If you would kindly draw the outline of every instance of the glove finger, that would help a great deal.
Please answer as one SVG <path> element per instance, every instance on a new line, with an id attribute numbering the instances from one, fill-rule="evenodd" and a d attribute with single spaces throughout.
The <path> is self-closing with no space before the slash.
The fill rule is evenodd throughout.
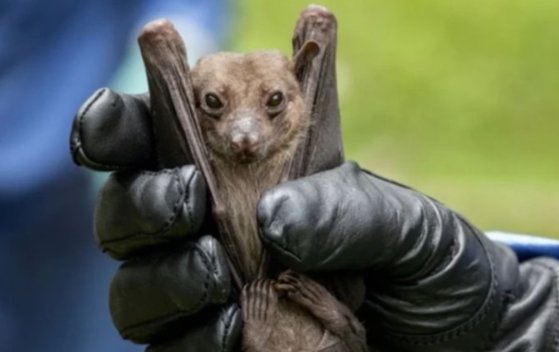
<path id="1" fill-rule="evenodd" d="M 159 253 L 125 262 L 119 269 L 111 282 L 109 299 L 111 315 L 114 323 L 123 338 L 139 343 L 148 343 L 157 340 L 163 335 L 183 325 L 187 319 L 207 307 L 225 302 L 230 294 L 231 283 L 224 252 L 217 240 L 209 236 L 205 236 L 195 243 L 189 243 L 169 253 Z"/>
<path id="2" fill-rule="evenodd" d="M 147 94 L 139 95 L 130 95 L 116 93 L 107 88 L 100 88 L 81 106 L 74 119 L 70 139 L 71 153 L 75 163 L 96 170 L 153 169 L 155 165 L 155 151 L 153 145 L 153 133 L 149 108 L 149 98 Z"/>
<path id="3" fill-rule="evenodd" d="M 206 187 L 202 176 L 192 165 L 183 167 L 155 172 L 121 172 L 112 174 L 100 192 L 96 208 L 95 219 L 95 232 L 96 240 L 102 250 L 117 259 L 125 259 L 142 251 L 180 239 L 188 239 L 197 234 L 204 219 L 206 207 Z"/>
<path id="4" fill-rule="evenodd" d="M 235 303 L 221 310 L 216 318 L 208 320 L 201 320 L 192 325 L 188 331 L 179 338 L 169 341 L 152 345 L 145 352 L 181 352 L 185 351 L 194 352 L 211 352 L 216 351 L 231 352 L 240 350 L 239 344 L 241 340 L 242 326 L 242 319 L 239 307 Z"/>
<path id="5" fill-rule="evenodd" d="M 422 257 L 425 263 L 431 254 L 440 246 L 447 249 L 453 236 L 444 236 L 444 240 L 439 240 L 443 234 L 443 229 L 453 229 L 458 223 L 454 215 L 435 201 L 405 186 L 361 170 L 355 163 L 346 163 L 339 167 L 325 172 L 282 184 L 265 193 L 261 198 L 258 208 L 258 216 L 263 242 L 268 250 L 285 265 L 300 271 L 358 270 L 366 268 L 376 268 L 399 267 L 403 270 L 414 270 L 418 265 L 416 259 Z M 413 265 L 395 265 L 401 262 L 407 262 Z"/>
<path id="6" fill-rule="evenodd" d="M 273 256 L 287 266 L 300 271 L 360 269 L 369 265 L 376 251 L 384 248 L 372 234 L 387 232 L 383 224 L 391 224 L 390 215 L 377 214 L 386 208 L 381 197 L 376 197 L 376 188 L 371 183 L 368 176 L 354 163 L 346 163 L 342 166 L 325 172 L 282 184 L 264 193 L 258 205 L 258 219 L 261 229 L 263 243 Z"/>

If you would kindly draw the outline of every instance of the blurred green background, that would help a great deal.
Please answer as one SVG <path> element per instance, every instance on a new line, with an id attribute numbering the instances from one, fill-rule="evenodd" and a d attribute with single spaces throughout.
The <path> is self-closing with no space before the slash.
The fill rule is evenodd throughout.
<path id="1" fill-rule="evenodd" d="M 533 0 L 453 1 L 443 0 L 411 1 L 393 0 L 387 1 L 321 1 L 338 16 L 338 75 L 346 156 L 373 171 L 407 184 L 436 198 L 464 215 L 484 230 L 497 229 L 559 237 L 559 164 L 557 155 L 559 141 L 559 0 Z M 231 49 L 241 51 L 275 47 L 290 54 L 290 38 L 298 14 L 308 3 L 304 1 L 273 1 L 241 0 Z"/>

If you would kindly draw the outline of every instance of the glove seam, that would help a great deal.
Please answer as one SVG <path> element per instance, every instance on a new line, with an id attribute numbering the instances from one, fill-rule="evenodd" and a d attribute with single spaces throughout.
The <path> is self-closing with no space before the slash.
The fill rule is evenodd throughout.
<path id="1" fill-rule="evenodd" d="M 158 172 L 148 171 L 142 171 L 139 175 L 149 175 L 170 174 L 173 176 L 173 181 L 174 185 L 177 189 L 178 197 L 174 204 L 170 215 L 160 228 L 152 232 L 140 231 L 135 232 L 122 237 L 101 241 L 100 244 L 105 249 L 107 244 L 112 244 L 127 240 L 133 237 L 157 238 L 164 239 L 164 235 L 168 232 L 177 221 L 180 207 L 181 204 L 187 204 L 186 211 L 186 215 L 189 222 L 189 230 L 190 230 L 192 218 L 191 208 L 187 200 L 190 193 L 188 189 L 194 178 L 194 172 L 190 175 L 188 179 L 183 185 L 181 182 L 181 178 L 178 176 L 180 168 L 175 168 L 170 170 L 163 170 Z M 107 251 L 112 252 L 109 248 Z"/>
<path id="2" fill-rule="evenodd" d="M 227 347 L 227 338 L 229 335 L 231 327 L 233 323 L 233 319 L 236 313 L 235 311 L 234 313 L 230 315 L 224 326 L 224 331 L 223 335 L 221 339 L 221 351 L 226 351 L 230 349 L 228 348 Z"/>
<path id="3" fill-rule="evenodd" d="M 82 164 L 77 159 L 78 153 L 88 165 L 88 167 L 93 167 L 97 168 L 101 170 L 123 170 L 127 168 L 121 165 L 117 165 L 108 163 L 103 163 L 93 160 L 85 151 L 82 140 L 83 132 L 83 121 L 86 115 L 91 108 L 108 89 L 107 88 L 103 88 L 98 91 L 84 109 L 82 113 L 77 116 L 78 128 L 78 132 L 74 140 L 72 140 L 71 147 L 71 151 L 74 161 L 78 164 Z"/>
<path id="4" fill-rule="evenodd" d="M 191 232 L 193 230 L 192 227 L 194 222 L 193 215 L 192 206 L 191 202 L 192 200 L 190 196 L 193 192 L 192 193 L 191 187 L 193 186 L 194 176 L 197 172 L 192 172 L 189 178 L 185 184 L 184 183 L 185 192 L 183 204 L 185 204 L 186 212 L 185 216 L 187 221 L 188 227 L 188 232 Z M 182 166 L 181 168 L 178 170 L 182 170 Z"/>
<path id="5" fill-rule="evenodd" d="M 491 333 L 487 339 L 485 344 L 476 351 L 480 352 L 491 351 L 495 345 L 498 341 L 499 325 L 505 313 L 509 308 L 511 304 L 516 298 L 511 292 L 507 291 L 503 293 L 504 302 L 503 300 L 503 309 L 501 309 L 498 315 L 498 318 L 493 321 L 491 325 Z"/>
<path id="6" fill-rule="evenodd" d="M 122 336 L 126 339 L 131 336 L 128 332 L 137 328 L 138 327 L 146 328 L 146 326 L 160 326 L 172 321 L 179 319 L 186 316 L 190 316 L 200 310 L 204 304 L 208 302 L 209 292 L 208 288 L 211 278 L 211 273 L 216 269 L 212 267 L 211 262 L 204 251 L 196 244 L 191 246 L 193 250 L 198 252 L 202 262 L 204 263 L 206 269 L 206 273 L 203 284 L 204 292 L 198 301 L 189 309 L 181 310 L 177 312 L 154 318 L 150 319 L 146 321 L 130 325 L 121 329 Z"/>
<path id="7" fill-rule="evenodd" d="M 491 285 L 482 305 L 478 311 L 474 315 L 474 316 L 464 323 L 456 327 L 444 332 L 427 336 L 418 336 L 402 335 L 389 332 L 387 333 L 392 340 L 396 340 L 400 343 L 411 345 L 420 345 L 424 346 L 447 342 L 461 336 L 475 328 L 485 317 L 496 303 L 499 287 L 500 287 L 497 276 L 494 263 L 483 243 L 479 238 L 477 234 L 467 222 L 457 215 L 464 225 L 470 229 L 482 247 L 488 261 L 491 273 Z"/>
<path id="8" fill-rule="evenodd" d="M 70 147 L 73 158 L 76 163 L 80 164 L 77 159 L 77 154 L 80 154 L 87 162 L 91 161 L 87 156 L 82 147 L 82 125 L 83 119 L 92 106 L 107 89 L 103 88 L 98 91 L 88 103 L 85 107 L 83 111 L 76 117 L 77 123 L 77 132 L 75 138 L 72 138 Z"/>
<path id="9" fill-rule="evenodd" d="M 559 324 L 559 274 L 557 270 L 547 264 L 545 259 L 537 259 L 533 261 L 533 264 L 541 267 L 550 271 L 554 278 L 555 285 L 553 285 L 554 307 L 555 314 L 554 319 L 554 323 L 549 325 L 552 327 L 557 327 Z M 551 343 L 552 351 L 559 351 L 559 330 L 555 329 L 551 330 L 549 326 L 546 329 L 547 333 L 552 336 Z"/>

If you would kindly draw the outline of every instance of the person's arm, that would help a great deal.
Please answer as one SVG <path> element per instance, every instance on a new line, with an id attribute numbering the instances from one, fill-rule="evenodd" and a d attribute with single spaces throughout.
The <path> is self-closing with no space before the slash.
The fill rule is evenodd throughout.
<path id="1" fill-rule="evenodd" d="M 342 167 L 281 185 L 265 193 L 260 202 L 258 216 L 266 248 L 285 265 L 300 271 L 356 270 L 364 273 L 367 290 L 366 300 L 359 313 L 365 321 L 370 345 L 380 351 L 559 351 L 558 263 L 545 258 L 519 265 L 512 250 L 493 242 L 459 215 L 432 199 L 420 193 L 362 170 L 355 163 L 346 163 Z"/>

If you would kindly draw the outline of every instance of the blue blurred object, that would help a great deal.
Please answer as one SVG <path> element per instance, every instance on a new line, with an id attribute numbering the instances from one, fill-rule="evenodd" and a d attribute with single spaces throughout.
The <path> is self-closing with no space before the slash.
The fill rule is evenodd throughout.
<path id="1" fill-rule="evenodd" d="M 559 259 L 559 240 L 522 234 L 505 233 L 505 232 L 492 231 L 486 233 L 491 240 L 505 244 L 512 248 L 516 253 L 520 261 L 522 261 L 537 257 L 545 256 Z"/>
<path id="2" fill-rule="evenodd" d="M 110 320 L 107 301 L 109 280 L 118 264 L 108 258 L 95 248 L 92 231 L 91 174 L 77 168 L 71 162 L 68 144 L 71 121 L 80 104 L 97 88 L 108 85 L 130 47 L 134 46 L 138 30 L 147 20 L 162 16 L 169 17 L 193 36 L 187 46 L 200 54 L 216 47 L 227 26 L 228 0 L 198 0 L 194 1 L 100 0 L 12 1 L 0 0 L 0 263 L 4 273 L 0 277 L 0 347 L 13 352 L 59 352 L 63 351 L 96 352 L 138 351 L 144 349 L 121 340 Z M 143 68 L 134 73 L 143 77 Z"/>

